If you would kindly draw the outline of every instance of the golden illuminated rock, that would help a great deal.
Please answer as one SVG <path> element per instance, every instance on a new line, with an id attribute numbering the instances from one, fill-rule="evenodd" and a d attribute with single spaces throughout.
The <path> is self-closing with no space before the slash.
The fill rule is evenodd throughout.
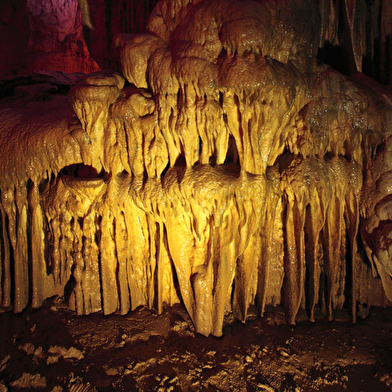
<path id="1" fill-rule="evenodd" d="M 390 165 L 392 109 L 388 95 L 370 88 L 359 78 L 351 80 L 317 61 L 317 48 L 327 39 L 333 42 L 333 16 L 325 4 L 308 0 L 281 2 L 220 0 L 160 1 L 149 21 L 147 35 L 120 35 L 115 41 L 124 76 L 104 71 L 86 76 L 70 91 L 69 98 L 79 123 L 57 103 L 41 125 L 37 113 L 24 132 L 14 132 L 33 108 L 2 108 L 0 146 L 6 159 L 2 160 L 1 199 L 2 233 L 0 298 L 4 307 L 13 302 L 15 311 L 22 311 L 32 297 L 32 305 L 37 308 L 49 295 L 64 295 L 79 315 L 102 310 L 106 314 L 119 311 L 123 314 L 142 305 L 162 311 L 162 305 L 183 302 L 199 334 L 221 336 L 225 313 L 230 312 L 245 322 L 249 307 L 255 305 L 262 316 L 266 305 L 283 305 L 289 322 L 294 324 L 302 307 L 314 321 L 316 305 L 332 320 L 334 310 L 349 304 L 355 321 L 357 304 L 383 305 L 392 300 L 392 265 L 390 253 L 392 175 Z M 26 150 L 19 162 L 14 150 L 23 142 Z"/>

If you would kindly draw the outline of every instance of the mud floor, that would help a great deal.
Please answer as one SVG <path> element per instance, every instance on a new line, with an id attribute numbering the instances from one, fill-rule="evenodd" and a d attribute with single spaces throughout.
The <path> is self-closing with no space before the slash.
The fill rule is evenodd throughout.
<path id="1" fill-rule="evenodd" d="M 47 301 L 41 310 L 27 310 L 18 316 L 7 310 L 0 313 L 0 391 L 19 391 L 44 390 L 56 392 L 65 391 L 305 391 L 392 391 L 392 308 L 359 309 L 364 318 L 352 325 L 345 312 L 336 315 L 337 321 L 330 322 L 320 319 L 313 323 L 302 321 L 293 327 L 287 324 L 279 308 L 267 312 L 263 318 L 254 316 L 245 324 L 237 322 L 227 325 L 222 338 L 206 337 L 195 334 L 193 327 L 183 307 L 179 305 L 166 309 L 160 316 L 142 307 L 125 316 L 96 314 L 80 317 L 66 308 L 60 300 L 53 299 Z"/>

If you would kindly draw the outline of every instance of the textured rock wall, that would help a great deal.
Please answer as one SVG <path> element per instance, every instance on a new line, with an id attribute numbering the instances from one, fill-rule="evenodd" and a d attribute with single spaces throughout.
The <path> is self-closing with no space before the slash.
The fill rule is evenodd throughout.
<path id="1" fill-rule="evenodd" d="M 0 147 L 6 159 L 0 160 L 1 220 L 0 302 L 20 313 L 30 302 L 37 308 L 48 295 L 64 295 L 79 315 L 101 310 L 106 314 L 118 311 L 123 314 L 141 305 L 161 311 L 164 303 L 183 302 L 199 333 L 221 335 L 225 313 L 229 312 L 245 322 L 250 307 L 255 305 L 262 316 L 266 305 L 283 304 L 288 321 L 293 324 L 302 308 L 312 321 L 318 308 L 332 319 L 334 310 L 347 306 L 355 321 L 358 305 L 386 305 L 391 298 L 391 277 L 389 241 L 390 199 L 390 141 L 392 125 L 391 94 L 363 77 L 350 79 L 316 61 L 319 44 L 335 38 L 325 27 L 333 24 L 333 14 L 320 12 L 319 5 L 309 0 L 287 2 L 281 10 L 276 2 L 196 1 L 161 1 L 149 21 L 147 35 L 120 35 L 115 42 L 123 74 L 101 72 L 88 75 L 73 88 L 69 96 L 76 118 L 61 96 L 47 102 L 1 108 Z"/>
<path id="2" fill-rule="evenodd" d="M 72 72 L 83 72 L 88 73 L 100 69 L 91 57 L 87 48 L 83 34 L 82 22 L 77 0 L 40 0 L 14 1 L 1 1 L 0 8 L 1 21 L 0 26 L 0 78 L 20 74 L 30 74 L 35 71 L 48 70 Z"/>
<path id="3" fill-rule="evenodd" d="M 99 68 L 90 55 L 83 36 L 82 22 L 77 0 L 27 0 L 27 7 L 30 18 L 30 39 L 29 46 L 25 62 L 26 62 L 24 72 L 31 72 L 35 70 L 56 70 L 70 72 L 83 72 L 87 73 L 95 71 Z"/>
<path id="4" fill-rule="evenodd" d="M 83 5 L 88 2 L 93 29 L 84 28 L 84 40 L 81 34 L 80 16 L 75 13 L 77 0 L 67 1 L 43 0 L 32 2 L 10 0 L 2 2 L 0 48 L 2 54 L 0 62 L 0 77 L 34 69 L 46 69 L 89 72 L 98 69 L 91 59 L 85 46 L 85 40 L 94 61 L 103 69 L 117 69 L 112 42 L 117 33 L 144 33 L 148 18 L 158 0 L 140 1 L 132 1 L 118 0 L 114 1 L 100 0 L 94 1 L 82 0 Z M 392 4 L 386 0 L 367 1 L 363 0 L 348 1 L 344 0 L 321 0 L 320 11 L 330 17 L 325 19 L 326 23 L 322 28 L 324 36 L 332 43 L 323 47 L 320 53 L 321 59 L 346 74 L 360 70 L 384 84 L 389 84 L 391 79 L 390 60 L 392 55 L 391 36 Z M 31 46 L 25 59 L 29 37 L 26 4 L 30 10 L 31 31 L 30 42 Z"/>
<path id="5" fill-rule="evenodd" d="M 319 0 L 320 13 L 325 16 L 321 34 L 331 43 L 324 46 L 320 53 L 321 59 L 346 74 L 354 73 L 360 71 L 384 84 L 389 84 L 391 80 L 390 60 L 392 56 L 391 34 L 392 28 L 392 4 L 387 0 L 366 1 L 362 0 Z M 102 0 L 93 1 L 89 0 L 82 0 L 83 4 L 88 2 L 93 29 L 85 29 L 85 37 L 92 55 L 102 69 L 116 69 L 115 57 L 113 51 L 112 42 L 117 33 L 143 33 L 149 17 L 158 0 L 129 1 L 123 0 L 112 1 Z"/>
<path id="6" fill-rule="evenodd" d="M 148 19 L 158 0 L 146 0 L 136 1 L 118 0 L 114 1 L 100 0 L 87 1 L 89 8 L 91 22 L 93 29 L 85 28 L 84 33 L 90 52 L 92 56 L 102 69 L 117 69 L 116 57 L 113 48 L 113 38 L 120 33 L 141 33 L 145 31 Z"/>

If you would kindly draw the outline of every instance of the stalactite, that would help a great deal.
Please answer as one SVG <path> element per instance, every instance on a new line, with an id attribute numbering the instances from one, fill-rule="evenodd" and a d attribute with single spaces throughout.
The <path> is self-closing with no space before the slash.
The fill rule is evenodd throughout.
<path id="1" fill-rule="evenodd" d="M 2 250 L 1 254 L 2 258 L 1 273 L 1 303 L 3 307 L 9 307 L 11 304 L 11 284 L 12 286 L 11 278 L 10 251 L 10 247 L 7 226 L 7 217 L 6 212 L 4 206 L 4 200 L 3 196 L 4 192 L 3 191 L 1 195 L 2 199 L 1 207 L 2 223 Z"/>
<path id="2" fill-rule="evenodd" d="M 39 187 L 34 183 L 33 183 L 29 193 L 29 209 L 31 212 L 31 268 L 31 287 L 32 291 L 31 296 L 31 303 L 33 308 L 39 308 L 45 299 L 55 294 L 54 288 L 55 284 L 54 277 L 58 276 L 57 275 L 55 270 L 53 275 L 48 275 L 47 272 L 45 257 L 45 235 L 43 223 L 44 219 L 43 213 L 40 201 Z"/>

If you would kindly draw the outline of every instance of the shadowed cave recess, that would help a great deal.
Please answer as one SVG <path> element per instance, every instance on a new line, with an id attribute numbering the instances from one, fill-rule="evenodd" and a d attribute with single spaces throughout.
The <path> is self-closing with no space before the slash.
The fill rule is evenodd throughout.
<path id="1" fill-rule="evenodd" d="M 250 307 L 256 307 L 262 316 L 266 305 L 282 305 L 289 323 L 294 324 L 298 313 L 304 310 L 313 322 L 318 308 L 331 320 L 335 309 L 347 308 L 355 323 L 358 305 L 387 306 L 392 300 L 391 224 L 392 162 L 392 98 L 388 90 L 359 73 L 350 78 L 319 62 L 320 50 L 326 41 L 336 45 L 338 18 L 331 1 L 316 2 L 308 0 L 280 2 L 219 0 L 160 1 L 149 19 L 146 34 L 121 34 L 113 40 L 122 72 L 98 71 L 79 80 L 68 95 L 72 107 L 58 96 L 43 107 L 33 103 L 17 111 L 6 107 L 1 112 L 1 219 L 0 304 L 20 312 L 28 306 L 40 307 L 45 299 L 57 295 L 65 298 L 77 314 L 128 312 L 142 305 L 162 312 L 163 304 L 183 303 L 199 334 L 221 336 L 225 314 L 230 313 L 245 322 Z M 360 71 L 363 52 L 353 40 L 352 65 Z M 354 16 L 345 10 L 355 39 Z"/>

